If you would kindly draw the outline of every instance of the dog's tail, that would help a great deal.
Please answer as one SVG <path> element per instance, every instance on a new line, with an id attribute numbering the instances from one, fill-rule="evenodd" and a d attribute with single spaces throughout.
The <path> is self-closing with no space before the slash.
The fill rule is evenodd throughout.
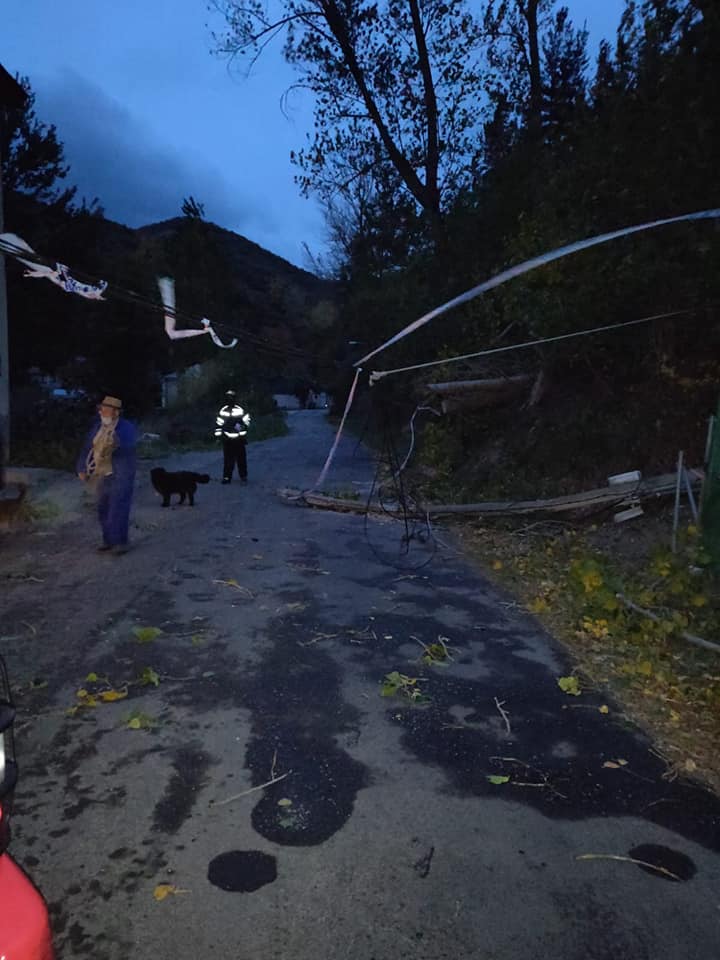
<path id="1" fill-rule="evenodd" d="M 195 481 L 199 483 L 205 484 L 210 482 L 210 476 L 207 474 L 198 474 L 194 473 L 192 476 Z"/>

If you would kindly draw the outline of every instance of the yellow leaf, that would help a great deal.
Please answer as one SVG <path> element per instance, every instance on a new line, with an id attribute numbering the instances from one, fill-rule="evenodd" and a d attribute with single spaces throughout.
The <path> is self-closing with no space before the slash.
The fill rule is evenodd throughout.
<path id="1" fill-rule="evenodd" d="M 609 709 L 607 705 L 603 705 L 598 708 L 600 713 L 603 714 L 607 714 L 609 713 Z"/>
<path id="2" fill-rule="evenodd" d="M 159 884 L 154 888 L 153 895 L 155 900 L 159 902 L 164 900 L 170 895 L 175 895 L 187 893 L 189 891 L 181 889 L 174 885 L 170 884 Z"/>
<path id="3" fill-rule="evenodd" d="M 679 713 L 671 708 L 670 713 L 670 717 L 671 721 L 676 723 L 680 721 L 681 718 Z"/>
<path id="4" fill-rule="evenodd" d="M 104 702 L 113 702 L 124 699 L 128 696 L 128 689 L 122 690 L 112 690 L 101 692 L 98 697 Z"/>
<path id="5" fill-rule="evenodd" d="M 132 729 L 141 729 L 141 719 L 137 717 L 133 717 L 128 720 L 127 726 Z"/>
<path id="6" fill-rule="evenodd" d="M 577 677 L 573 676 L 563 677 L 557 678 L 557 683 L 561 690 L 569 695 L 578 696 L 581 694 Z"/>
<path id="7" fill-rule="evenodd" d="M 615 762 L 611 761 L 607 761 L 603 763 L 603 767 L 606 768 L 615 769 L 619 769 L 619 764 Z"/>
<path id="8" fill-rule="evenodd" d="M 501 560 L 497 559 L 493 561 L 492 565 L 492 569 L 495 570 L 499 570 L 503 569 L 503 564 Z"/>
<path id="9" fill-rule="evenodd" d="M 98 702 L 95 696 L 90 694 L 86 689 L 81 688 L 76 691 L 76 696 L 79 702 L 77 706 L 92 708 L 96 707 Z"/>
<path id="10" fill-rule="evenodd" d="M 686 759 L 684 766 L 685 770 L 689 772 L 693 772 L 697 770 L 697 765 L 694 760 L 690 759 Z"/>
<path id="11" fill-rule="evenodd" d="M 636 669 L 638 673 L 644 676 L 651 676 L 653 672 L 652 662 L 645 660 L 639 662 Z"/>
<path id="12" fill-rule="evenodd" d="M 708 602 L 707 597 L 702 594 L 695 594 L 690 598 L 690 602 L 692 606 L 699 607 L 705 606 Z"/>

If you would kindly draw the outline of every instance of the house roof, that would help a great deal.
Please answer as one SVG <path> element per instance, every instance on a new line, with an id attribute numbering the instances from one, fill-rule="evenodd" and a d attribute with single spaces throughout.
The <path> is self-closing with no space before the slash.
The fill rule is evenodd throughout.
<path id="1" fill-rule="evenodd" d="M 0 106 L 12 108 L 22 107 L 26 101 L 26 93 L 22 87 L 8 72 L 0 63 Z"/>

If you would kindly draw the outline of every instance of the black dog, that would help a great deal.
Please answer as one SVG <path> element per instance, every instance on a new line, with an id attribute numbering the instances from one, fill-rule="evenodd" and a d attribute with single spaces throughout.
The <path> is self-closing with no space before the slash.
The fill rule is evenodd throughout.
<path id="1" fill-rule="evenodd" d="M 173 493 L 179 494 L 180 498 L 179 503 L 183 504 L 187 495 L 190 506 L 194 506 L 194 497 L 198 483 L 207 484 L 210 480 L 209 475 L 195 473 L 187 471 L 169 472 L 162 467 L 151 469 L 151 478 L 153 487 L 163 498 L 162 506 L 167 508 L 170 504 L 170 498 Z"/>

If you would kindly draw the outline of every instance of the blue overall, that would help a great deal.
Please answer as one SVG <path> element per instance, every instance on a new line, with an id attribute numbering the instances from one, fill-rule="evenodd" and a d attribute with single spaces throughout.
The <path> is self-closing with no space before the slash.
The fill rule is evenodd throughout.
<path id="1" fill-rule="evenodd" d="M 112 455 L 112 474 L 100 480 L 98 484 L 98 515 L 102 530 L 104 543 L 109 546 L 125 545 L 128 541 L 129 516 L 133 492 L 136 467 L 136 429 L 130 422 L 120 418 L 117 423 L 115 433 L 118 444 Z M 77 464 L 77 473 L 87 472 L 87 458 L 92 446 L 92 442 L 101 424 L 98 417 L 87 436 Z"/>

